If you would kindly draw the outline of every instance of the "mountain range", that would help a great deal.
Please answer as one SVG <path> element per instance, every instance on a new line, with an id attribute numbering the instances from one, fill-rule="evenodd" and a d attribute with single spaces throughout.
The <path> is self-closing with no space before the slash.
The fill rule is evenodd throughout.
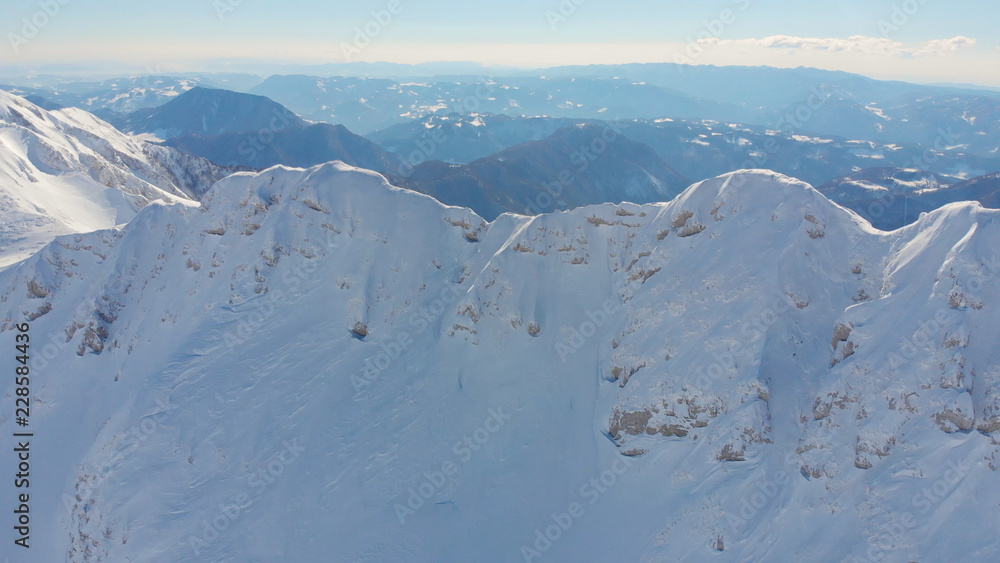
<path id="1" fill-rule="evenodd" d="M 976 201 L 988 208 L 1000 208 L 1000 174 L 993 174 L 961 181 L 924 172 L 917 169 L 884 168 L 865 170 L 827 183 L 817 188 L 823 194 L 833 200 L 854 210 L 876 227 L 883 230 L 894 230 L 913 222 L 922 214 L 928 213 L 950 203 L 960 201 Z"/>
<path id="2" fill-rule="evenodd" d="M 283 106 L 265 97 L 218 89 L 195 87 L 161 106 L 143 109 L 119 116 L 113 122 L 123 131 L 160 141 L 165 145 L 228 167 L 259 170 L 279 164 L 306 167 L 338 160 L 360 167 L 386 173 L 397 172 L 401 163 L 398 157 L 382 150 L 374 143 L 352 133 L 341 125 L 307 122 Z"/>
<path id="3" fill-rule="evenodd" d="M 0 424 L 31 431 L 0 433 L 0 450 L 30 455 L 30 500 L 7 498 L 31 523 L 32 550 L 15 554 L 26 563 L 149 561 L 888 561 L 993 561 L 1000 558 L 1000 539 L 990 531 L 1000 505 L 1000 362 L 996 344 L 1000 339 L 1000 161 L 995 153 L 995 92 L 883 82 L 811 69 L 620 65 L 509 72 L 507 77 L 417 76 L 415 68 L 364 66 L 374 72 L 407 71 L 408 77 L 202 76 L 38 84 L 0 92 L 0 331 L 8 345 L 30 339 L 0 400 Z M 9 522 L 0 528 L 2 546 L 25 534 Z"/>
<path id="4" fill-rule="evenodd" d="M 929 155 L 924 147 L 812 136 L 707 120 L 641 119 L 614 122 L 542 117 L 531 118 L 479 113 L 432 116 L 395 126 L 364 139 L 340 125 L 306 122 L 282 105 L 260 96 L 198 86 L 160 106 L 118 116 L 118 126 L 139 135 L 170 138 L 161 144 L 233 169 L 260 170 L 276 165 L 308 167 L 335 160 L 388 175 L 396 184 L 433 196 L 446 203 L 470 207 L 489 219 L 505 212 L 530 214 L 605 202 L 651 202 L 669 199 L 689 183 L 689 179 L 711 177 L 741 167 L 766 166 L 783 173 L 796 175 L 821 188 L 835 201 L 853 209 L 883 229 L 892 230 L 915 220 L 920 214 L 959 198 L 986 202 L 989 195 L 972 189 L 941 193 L 916 204 L 911 214 L 909 195 L 900 202 L 884 201 L 890 179 L 879 172 L 893 166 L 902 171 L 917 163 L 948 185 L 1000 170 L 1000 159 L 977 157 L 953 150 Z M 860 197 L 832 185 L 851 182 L 853 176 L 864 177 L 875 189 Z M 866 210 L 877 201 L 878 217 Z M 596 142 L 600 159 L 587 146 Z M 607 139 L 616 140 L 608 152 Z M 879 210 L 889 202 L 890 211 Z"/>
<path id="5" fill-rule="evenodd" d="M 668 203 L 601 205 L 536 216 L 502 215 L 495 222 L 388 183 L 381 175 L 334 163 L 308 169 L 275 168 L 229 175 L 206 194 L 199 205 L 148 206 L 122 229 L 63 237 L 0 274 L 0 315 L 8 337 L 28 313 L 33 334 L 52 349 L 34 365 L 38 406 L 32 416 L 32 512 L 35 546 L 25 561 L 273 560 L 291 552 L 303 561 L 627 560 L 948 560 L 955 552 L 983 562 L 1000 556 L 1000 539 L 982 531 L 1000 505 L 997 388 L 998 212 L 970 203 L 949 204 L 892 233 L 881 232 L 802 182 L 764 170 L 740 171 L 695 184 Z M 14 396 L 0 398 L 3 413 L 14 412 Z M 10 452 L 17 440 L 4 433 L 0 446 Z M 0 537 L 8 545 L 15 531 L 7 526 Z"/>
<path id="6" fill-rule="evenodd" d="M 688 178 L 708 178 L 739 168 L 763 166 L 800 178 L 817 185 L 869 168 L 902 167 L 917 167 L 958 180 L 1000 171 L 1000 158 L 977 157 L 959 150 L 927 152 L 929 147 L 911 144 L 887 144 L 864 140 L 849 140 L 833 136 L 816 136 L 794 131 L 788 132 L 748 125 L 707 120 L 687 120 L 667 118 L 606 121 L 540 117 L 527 118 L 492 114 L 464 114 L 437 115 L 400 124 L 366 136 L 413 165 L 429 159 L 453 163 L 467 163 L 523 143 L 542 140 L 561 128 L 574 124 L 594 124 L 618 129 L 631 139 L 648 145 L 666 162 Z"/>
<path id="7" fill-rule="evenodd" d="M 404 170 L 410 174 L 392 178 L 399 185 L 431 196 L 445 204 L 471 208 L 489 221 L 506 212 L 532 215 L 605 202 L 628 202 L 645 203 L 671 200 L 691 182 L 671 168 L 648 147 L 633 141 L 612 129 L 597 125 L 579 124 L 561 128 L 543 140 L 524 143 L 466 165 L 455 165 L 433 160 Z"/>
<path id="8" fill-rule="evenodd" d="M 999 91 L 968 86 L 926 85 L 876 80 L 856 74 L 815 69 L 667 64 L 589 65 L 535 70 L 506 70 L 502 74 L 473 65 L 451 65 L 450 73 L 433 72 L 433 65 L 356 65 L 309 68 L 320 75 L 290 74 L 267 76 L 220 74 L 163 75 L 151 69 L 146 75 L 93 82 L 34 81 L 28 86 L 2 87 L 19 95 L 37 95 L 60 105 L 81 107 L 113 122 L 116 115 L 158 105 L 198 85 L 262 94 L 313 121 L 343 125 L 365 135 L 416 118 L 453 111 L 603 120 L 670 117 L 708 119 L 885 143 L 907 143 L 961 150 L 980 157 L 997 157 Z"/>
<path id="9" fill-rule="evenodd" d="M 876 80 L 848 73 L 801 69 L 659 65 L 626 65 L 544 70 L 531 75 L 451 77 L 447 80 L 399 80 L 348 77 L 272 76 L 250 91 L 269 97 L 311 120 L 340 123 L 363 135 L 414 119 L 447 112 L 483 112 L 520 116 L 545 116 L 579 119 L 707 119 L 766 127 L 815 135 L 832 135 L 854 140 L 916 144 L 962 151 L 981 157 L 998 157 L 998 91 L 926 86 Z"/>
<path id="10" fill-rule="evenodd" d="M 645 119 L 610 121 L 541 117 L 531 118 L 479 113 L 436 115 L 392 127 L 365 139 L 338 125 L 305 122 L 288 109 L 264 97 L 216 89 L 194 88 L 160 107 L 142 110 L 120 117 L 118 126 L 135 133 L 172 137 L 162 144 L 231 168 L 261 170 L 276 165 L 308 167 L 335 160 L 388 175 L 394 183 L 430 195 L 448 204 L 470 207 L 489 220 L 505 212 L 532 214 L 606 202 L 630 201 L 640 203 L 669 200 L 694 179 L 712 177 L 734 169 L 762 166 L 799 177 L 824 190 L 833 200 L 860 213 L 879 227 L 891 231 L 915 220 L 920 214 L 950 202 L 966 200 L 988 201 L 989 193 L 978 193 L 975 187 L 925 198 L 910 211 L 911 196 L 897 201 L 884 201 L 893 181 L 881 172 L 888 168 L 911 170 L 916 164 L 943 183 L 953 184 L 1000 170 L 1000 158 L 976 157 L 957 150 L 929 153 L 925 147 L 789 133 L 765 128 L 706 120 Z M 851 182 L 854 176 L 865 179 L 873 189 L 860 196 L 832 185 Z M 877 218 L 867 209 L 876 203 Z"/>

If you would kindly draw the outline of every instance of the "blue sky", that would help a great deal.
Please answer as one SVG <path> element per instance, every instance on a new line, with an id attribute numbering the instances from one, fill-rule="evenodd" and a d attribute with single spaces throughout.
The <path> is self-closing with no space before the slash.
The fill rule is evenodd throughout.
<path id="1" fill-rule="evenodd" d="M 994 29 L 1000 9 L 996 0 L 796 0 L 497 0 L 482 2 L 447 0 L 366 0 L 353 2 L 236 0 L 36 0 L 6 3 L 0 29 L 6 40 L 0 47 L 0 65 L 37 65 L 54 62 L 113 61 L 172 69 L 192 69 L 209 60 L 238 58 L 311 63 L 350 60 L 405 62 L 468 60 L 494 65 L 521 66 L 626 62 L 682 61 L 697 64 L 766 64 L 776 66 L 813 66 L 858 72 L 884 78 L 977 83 L 1000 86 L 1000 34 Z M 386 25 L 374 23 L 373 12 L 387 10 L 394 1 L 399 7 Z M 33 38 L 21 18 L 46 21 Z M 60 6 L 52 18 L 39 17 L 46 2 Z M 358 38 L 357 29 L 378 30 Z"/>

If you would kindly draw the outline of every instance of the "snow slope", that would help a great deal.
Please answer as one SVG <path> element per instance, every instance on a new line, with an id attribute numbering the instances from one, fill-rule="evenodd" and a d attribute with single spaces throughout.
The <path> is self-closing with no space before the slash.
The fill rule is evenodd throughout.
<path id="1" fill-rule="evenodd" d="M 230 176 L 208 192 L 201 207 L 149 205 L 124 228 L 64 237 L 0 275 L 4 347 L 13 343 L 14 324 L 33 318 L 32 550 L 14 553 L 18 561 L 924 561 L 997 559 L 998 459 L 998 212 L 972 204 L 951 204 L 892 234 L 880 232 L 803 183 L 766 171 L 742 171 L 693 185 L 669 204 L 603 205 L 535 217 L 503 215 L 492 223 L 419 194 L 391 187 L 379 175 L 334 163 L 306 170 L 279 168 Z M 10 386 L 0 404 L 0 425 L 9 430 L 14 394 Z M 0 541 L 11 546 L 14 531 L 6 524 Z M 0 490 L 5 507 L 14 502 L 9 486 Z M 3 432 L 0 449 L 11 452 L 10 432 Z"/>
<path id="2" fill-rule="evenodd" d="M 33 253 L 59 235 L 103 229 L 126 222 L 152 201 L 189 202 L 227 172 L 207 162 L 164 147 L 155 146 L 125 135 L 83 110 L 72 108 L 48 112 L 21 98 L 0 91 L 0 267 L 9 265 Z"/>

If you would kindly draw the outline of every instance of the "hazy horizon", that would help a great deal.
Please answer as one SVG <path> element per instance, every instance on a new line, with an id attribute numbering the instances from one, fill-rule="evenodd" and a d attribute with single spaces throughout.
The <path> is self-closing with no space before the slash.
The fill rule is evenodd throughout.
<path id="1" fill-rule="evenodd" d="M 562 65 L 529 67 L 490 65 L 469 61 L 428 61 L 420 63 L 398 63 L 387 61 L 360 61 L 353 63 L 336 62 L 312 64 L 293 62 L 225 62 L 211 61 L 204 64 L 168 68 L 131 65 L 118 63 L 100 63 L 87 66 L 64 64 L 50 64 L 33 67 L 12 67 L 0 65 L 0 80 L 19 81 L 38 80 L 38 84 L 46 83 L 44 79 L 56 79 L 60 82 L 88 82 L 147 76 L 181 77 L 203 75 L 241 75 L 265 78 L 270 76 L 299 74 L 326 78 L 337 76 L 388 78 L 451 76 L 463 76 L 504 77 L 568 67 L 607 66 L 622 66 L 634 64 L 675 64 L 670 62 L 658 63 L 633 63 Z M 730 67 L 788 69 L 801 68 L 833 72 L 844 72 L 880 81 L 895 81 L 921 85 L 1000 91 L 1000 85 L 957 80 L 909 80 L 842 70 L 803 66 L 743 65 L 726 65 L 696 64 L 690 66 L 724 68 Z M 428 72 L 417 72 L 426 68 Z"/>
<path id="2" fill-rule="evenodd" d="M 687 0 L 666 4 L 643 0 L 623 6 L 595 0 L 562 0 L 537 4 L 522 0 L 507 0 L 473 8 L 451 0 L 432 0 L 415 6 L 404 0 L 380 0 L 342 5 L 303 0 L 278 5 L 229 0 L 180 0 L 168 6 L 124 5 L 114 0 L 95 0 L 86 4 L 65 0 L 40 0 L 17 8 L 2 29 L 6 43 L 0 47 L 0 76 L 53 72 L 49 69 L 115 68 L 113 73 L 250 72 L 246 69 L 337 64 L 353 62 L 415 64 L 471 61 L 492 68 L 536 69 L 593 64 L 664 63 L 727 66 L 805 67 L 854 73 L 878 79 L 928 84 L 951 83 L 1000 87 L 1000 42 L 991 27 L 996 6 L 985 0 L 974 0 L 958 5 L 921 0 L 818 3 L 807 6 L 785 0 Z"/>

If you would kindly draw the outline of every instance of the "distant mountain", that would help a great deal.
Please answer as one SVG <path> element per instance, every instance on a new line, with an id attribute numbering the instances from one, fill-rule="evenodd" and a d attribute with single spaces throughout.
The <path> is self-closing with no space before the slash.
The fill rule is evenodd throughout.
<path id="1" fill-rule="evenodd" d="M 545 117 L 515 117 L 501 114 L 481 113 L 453 113 L 446 115 L 433 115 L 420 119 L 412 120 L 369 134 L 367 138 L 377 143 L 385 149 L 398 155 L 405 161 L 414 166 L 426 160 L 440 160 L 445 162 L 465 164 L 492 155 L 519 144 L 545 139 L 561 128 L 585 122 L 604 124 L 600 121 Z"/>
<path id="2" fill-rule="evenodd" d="M 853 210 L 881 230 L 894 230 L 915 222 L 922 214 L 931 212 L 948 204 L 965 201 L 977 201 L 987 208 L 1000 208 L 1000 173 L 960 181 L 914 169 L 896 168 L 876 168 L 859 172 L 827 183 L 817 188 L 824 195 L 834 201 Z"/>
<path id="3" fill-rule="evenodd" d="M 650 148 L 608 128 L 590 124 L 579 124 L 560 129 L 544 140 L 526 143 L 465 165 L 451 165 L 438 161 L 426 162 L 415 167 L 409 176 L 391 179 L 398 185 L 427 194 L 449 205 L 469 207 L 489 221 L 505 212 L 536 214 L 606 202 L 622 202 L 645 203 L 670 200 L 691 183 L 665 163 Z"/>
<path id="4" fill-rule="evenodd" d="M 661 119 L 624 121 L 621 126 L 627 137 L 651 146 L 662 159 L 690 178 L 707 178 L 738 169 L 764 167 L 802 179 L 813 185 L 819 185 L 861 170 L 886 167 L 919 168 L 937 174 L 960 179 L 1000 171 L 1000 158 L 974 156 L 959 149 L 928 153 L 929 147 L 916 144 L 887 143 L 794 131 L 785 132 L 763 127 L 705 120 L 698 121 Z"/>
<path id="5" fill-rule="evenodd" d="M 365 134 L 413 119 L 437 114 L 483 112 L 520 116 L 545 116 L 579 119 L 631 119 L 644 118 L 705 119 L 742 123 L 790 132 L 841 136 L 850 140 L 870 140 L 885 143 L 916 143 L 985 157 L 1000 156 L 1000 93 L 986 90 L 932 86 L 877 80 L 848 73 L 805 68 L 781 69 L 762 67 L 719 67 L 654 64 L 570 67 L 485 78 L 473 76 L 406 82 L 385 79 L 323 78 L 304 76 L 272 76 L 253 91 L 271 97 L 310 119 L 344 124 Z"/>
<path id="6" fill-rule="evenodd" d="M 41 108 L 48 111 L 55 111 L 63 109 L 65 106 L 52 102 L 41 96 L 35 95 L 24 96 L 24 99 Z"/>
<path id="7" fill-rule="evenodd" d="M 256 170 L 261 170 L 278 164 L 296 167 L 309 167 L 338 159 L 352 166 L 389 174 L 399 174 L 402 169 L 402 162 L 396 155 L 386 152 L 375 143 L 352 133 L 345 126 L 322 123 L 271 131 L 233 132 L 215 136 L 187 135 L 168 140 L 164 144 L 189 154 L 202 157 L 220 165 L 243 167 Z"/>
<path id="8" fill-rule="evenodd" d="M 916 221 L 920 214 L 931 211 L 950 201 L 943 201 L 938 205 L 929 198 L 920 198 L 919 193 L 938 192 L 954 184 L 958 180 L 910 168 L 871 168 L 826 183 L 816 188 L 830 199 L 853 210 L 881 230 L 894 230 Z"/>
<path id="9" fill-rule="evenodd" d="M 621 121 L 615 124 L 634 145 L 653 150 L 662 162 L 684 177 L 695 180 L 717 176 L 731 170 L 766 166 L 785 174 L 793 174 L 819 187 L 831 199 L 858 212 L 880 229 L 892 230 L 915 221 L 919 215 L 955 201 L 978 200 L 989 206 L 979 189 L 953 190 L 917 197 L 917 190 L 933 191 L 961 183 L 962 176 L 1000 171 L 1000 159 L 971 156 L 958 152 L 936 154 L 933 159 L 925 159 L 926 149 L 918 145 L 882 144 L 873 142 L 781 132 L 764 128 L 713 121 L 658 119 Z M 558 118 L 527 118 L 488 114 L 432 116 L 368 135 L 405 159 L 418 164 L 424 157 L 455 163 L 508 143 L 530 143 L 550 130 L 571 123 L 595 127 L 608 127 L 609 123 Z M 500 189 L 482 168 L 503 163 L 511 176 L 504 180 L 511 185 L 523 183 L 521 175 L 531 174 L 533 184 L 545 184 L 554 180 L 559 170 L 545 170 L 546 179 L 534 168 L 518 170 L 506 164 L 502 153 L 464 167 L 435 162 L 418 165 L 412 177 L 400 179 L 399 183 L 456 205 L 467 205 L 488 217 L 504 210 L 537 213 L 523 194 L 512 201 L 486 196 L 493 203 L 485 204 L 478 198 Z M 619 165 L 610 161 L 620 156 L 608 154 L 599 167 L 613 168 Z M 927 165 L 927 172 L 912 168 L 914 162 Z"/>
<path id="10" fill-rule="evenodd" d="M 963 199 L 971 201 L 978 201 L 985 207 L 995 209 L 1000 209 L 1000 173 L 992 174 L 967 180 L 956 184 L 951 187 L 949 191 L 969 197 Z"/>
<path id="11" fill-rule="evenodd" d="M 357 132 L 363 133 L 406 120 L 408 115 L 415 117 L 434 110 L 419 110 L 419 108 L 432 105 L 440 105 L 438 89 L 422 84 L 408 84 L 404 88 L 391 79 L 358 78 L 344 77 L 327 79 L 301 75 L 279 75 L 270 77 L 252 89 L 252 93 L 265 96 L 277 101 L 310 120 L 344 125 Z"/>
<path id="12" fill-rule="evenodd" d="M 355 64 L 312 68 L 318 76 L 277 74 L 261 82 L 254 76 L 193 74 L 188 78 L 134 77 L 96 83 L 74 83 L 14 90 L 18 94 L 35 94 L 62 105 L 82 107 L 114 122 L 119 113 L 160 104 L 195 86 L 220 86 L 267 96 L 310 120 L 344 125 L 364 135 L 427 116 L 474 112 L 534 117 L 543 116 L 585 120 L 674 118 L 741 123 L 792 132 L 884 143 L 916 143 L 983 157 L 1000 156 L 1000 92 L 984 88 L 918 84 L 877 80 L 850 73 L 815 69 L 663 64 L 645 64 L 577 66 L 525 71 L 505 69 L 501 77 L 475 65 L 423 66 Z"/>
<path id="13" fill-rule="evenodd" d="M 438 114 L 479 112 L 523 116 L 548 116 L 581 119 L 597 119 L 671 116 L 678 117 L 710 117 L 740 121 L 753 114 L 737 107 L 697 98 L 666 88 L 620 79 L 561 78 L 551 79 L 543 77 L 488 78 L 470 77 L 454 80 L 431 79 L 419 82 L 399 82 L 387 79 L 347 78 L 322 78 L 303 76 L 272 76 L 251 91 L 270 97 L 309 119 L 343 124 L 360 133 L 366 134 L 417 118 Z"/>
<path id="14" fill-rule="evenodd" d="M 66 106 L 77 107 L 102 116 L 114 116 L 131 112 L 144 108 L 160 106 L 181 94 L 205 82 L 201 77 L 171 77 L 149 74 L 139 76 L 125 77 L 95 82 L 64 82 L 54 85 L 32 85 L 4 88 L 13 93 L 21 95 L 35 95 L 43 97 L 51 102 Z"/>
<path id="15" fill-rule="evenodd" d="M 920 143 L 941 150 L 956 146 L 969 154 L 980 156 L 1000 157 L 1000 95 L 961 96 L 949 95 L 938 95 L 931 97 L 916 97 L 887 106 L 885 112 L 890 122 L 884 126 L 883 135 L 874 138 L 891 139 L 900 142 Z"/>
<path id="16" fill-rule="evenodd" d="M 120 129 L 133 134 L 150 133 L 162 139 L 168 139 L 194 134 L 210 136 L 236 132 L 265 131 L 275 132 L 292 127 L 304 127 L 307 123 L 285 107 L 265 97 L 219 89 L 196 87 L 180 95 L 160 107 L 140 109 L 112 122 Z"/>
<path id="17" fill-rule="evenodd" d="M 890 144 L 771 130 L 764 127 L 708 120 L 636 119 L 616 122 L 629 139 L 648 145 L 670 166 L 686 177 L 694 180 L 718 176 L 733 170 L 764 166 L 818 185 L 870 168 L 921 166 L 934 173 L 959 179 L 1000 171 L 1000 159 L 971 156 L 959 150 L 943 151 L 930 159 L 925 158 L 927 148 L 913 144 Z M 492 114 L 433 115 L 370 134 L 367 136 L 414 165 L 429 159 L 464 164 L 522 143 L 543 139 L 556 130 L 571 124 L 588 123 L 609 126 L 605 121 L 546 117 L 526 118 Z"/>
<path id="18" fill-rule="evenodd" d="M 658 158 L 653 150 L 602 126 L 580 123 L 549 133 L 548 129 L 568 121 L 538 119 L 529 121 L 536 137 L 542 141 L 517 145 L 463 167 L 453 167 L 441 162 L 425 162 L 414 168 L 397 155 L 339 125 L 317 124 L 225 132 L 216 135 L 188 134 L 171 138 L 162 144 L 224 166 L 260 170 L 276 165 L 308 167 L 336 160 L 388 175 L 402 186 L 431 195 L 448 204 L 470 207 L 489 219 L 505 212 L 538 213 L 609 201 L 653 202 L 669 200 L 691 183 Z M 223 122 L 229 127 L 247 127 L 246 121 L 233 125 L 233 116 L 289 115 L 291 111 L 263 97 L 196 88 L 155 111 L 152 118 L 132 122 L 147 125 L 138 131 L 178 131 L 177 119 L 184 124 L 206 124 L 209 129 L 218 129 Z M 456 116 L 452 130 L 471 130 L 482 124 Z M 478 148 L 502 146 L 499 139 L 481 142 Z M 489 116 L 491 122 L 512 122 L 511 117 Z M 517 125 L 511 133 L 514 139 L 525 130 Z M 422 153 L 421 160 L 433 158 L 432 148 Z M 233 106 L 242 106 L 244 111 L 234 111 Z M 457 139 L 454 148 L 465 142 Z"/>
<path id="19" fill-rule="evenodd" d="M 788 128 L 794 124 L 804 131 L 816 131 L 849 139 L 869 140 L 884 143 L 920 144 L 941 152 L 959 152 L 981 157 L 1000 157 L 1000 98 L 989 95 L 944 95 L 906 94 L 885 102 L 873 102 L 866 98 L 860 98 L 849 92 L 837 91 L 818 110 L 803 112 L 801 102 L 774 111 L 774 122 L 783 122 L 783 128 Z M 796 111 L 809 119 L 795 118 Z"/>
<path id="20" fill-rule="evenodd" d="M 664 63 L 631 63 L 633 64 L 564 66 L 522 73 L 534 75 L 540 73 L 552 77 L 583 77 L 606 78 L 618 77 L 665 87 L 696 97 L 714 100 L 724 103 L 750 107 L 780 107 L 804 102 L 815 89 L 850 93 L 852 97 L 878 103 L 885 103 L 905 95 L 966 95 L 993 94 L 1000 100 L 1000 92 L 986 88 L 971 86 L 925 85 L 904 82 L 879 80 L 847 72 L 804 67 L 792 68 L 780 68 L 764 66 L 725 66 Z"/>

